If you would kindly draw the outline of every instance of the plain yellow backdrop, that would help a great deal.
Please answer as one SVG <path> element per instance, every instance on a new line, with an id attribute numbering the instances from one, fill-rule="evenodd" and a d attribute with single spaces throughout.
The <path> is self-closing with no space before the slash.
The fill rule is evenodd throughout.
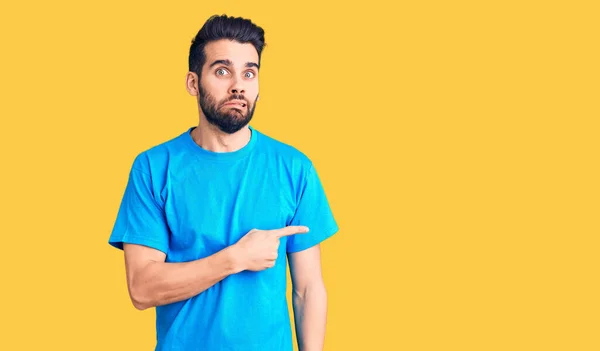
<path id="1" fill-rule="evenodd" d="M 154 310 L 136 311 L 128 299 L 122 253 L 107 244 L 134 156 L 141 151 L 175 136 L 199 121 L 194 100 L 184 89 L 189 41 L 210 15 L 223 13 L 250 18 L 266 30 L 266 43 L 260 76 L 261 97 L 252 124 L 256 128 L 305 152 L 316 164 L 341 231 L 323 244 L 323 268 L 329 295 L 329 312 L 325 351 L 352 350 L 600 350 L 599 257 L 600 214 L 599 129 L 599 11 L 596 1 L 516 1 L 306 2 L 220 1 L 155 2 L 157 1 L 40 1 L 3 3 L 0 7 L 0 101 L 2 166 L 0 350 L 152 350 L 155 343 Z"/>

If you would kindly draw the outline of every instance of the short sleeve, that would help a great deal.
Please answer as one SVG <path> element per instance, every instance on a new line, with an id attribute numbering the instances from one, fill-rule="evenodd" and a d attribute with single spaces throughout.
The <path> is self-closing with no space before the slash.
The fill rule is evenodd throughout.
<path id="1" fill-rule="evenodd" d="M 135 168 L 135 163 L 130 172 L 128 180 L 113 229 L 109 239 L 109 244 L 114 247 L 123 250 L 123 243 L 137 244 L 147 246 L 161 251 L 167 254 L 170 232 L 166 220 L 163 209 L 154 198 L 151 179 L 150 175 L 143 171 Z"/>
<path id="2" fill-rule="evenodd" d="M 313 165 L 311 165 L 305 178 L 304 185 L 301 189 L 301 196 L 295 213 L 290 225 L 299 225 L 306 226 L 310 229 L 308 233 L 292 235 L 287 238 L 287 252 L 298 252 L 309 248 L 320 243 L 335 234 L 338 230 L 338 226 L 334 217 L 321 182 Z"/>

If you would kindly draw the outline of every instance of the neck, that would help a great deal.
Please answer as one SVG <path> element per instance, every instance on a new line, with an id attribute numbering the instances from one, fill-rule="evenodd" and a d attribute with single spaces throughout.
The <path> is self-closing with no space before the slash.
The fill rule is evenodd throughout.
<path id="1" fill-rule="evenodd" d="M 210 124 L 206 120 L 204 123 L 200 123 L 197 127 L 192 130 L 191 136 L 195 143 L 199 145 L 203 149 L 214 152 L 234 152 L 244 147 L 250 140 L 251 132 L 248 126 L 247 126 L 232 134 L 224 133 L 215 126 Z"/>

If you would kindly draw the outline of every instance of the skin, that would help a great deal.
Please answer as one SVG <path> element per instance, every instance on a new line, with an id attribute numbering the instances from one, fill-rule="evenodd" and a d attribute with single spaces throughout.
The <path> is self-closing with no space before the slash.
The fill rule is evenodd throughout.
<path id="1" fill-rule="evenodd" d="M 273 267 L 278 254 L 279 240 L 282 236 L 301 235 L 309 230 L 303 226 L 290 226 L 274 230 L 251 230 L 236 243 L 210 256 L 194 261 L 178 263 L 167 263 L 163 252 L 142 245 L 124 244 L 124 252 L 128 290 L 133 305 L 140 310 L 185 300 L 201 293 L 226 277 L 244 270 L 259 271 Z M 215 152 L 231 152 L 241 149 L 249 142 L 251 133 L 247 125 L 232 133 L 225 132 L 208 120 L 200 105 L 205 102 L 211 105 L 221 114 L 234 121 L 247 119 L 254 108 L 259 95 L 258 72 L 258 54 L 253 46 L 228 40 L 219 40 L 205 45 L 206 60 L 199 77 L 194 71 L 186 74 L 186 90 L 197 99 L 199 115 L 199 126 L 192 131 L 192 138 L 202 148 Z M 320 245 L 302 251 L 288 254 L 293 289 L 292 300 L 299 351 L 323 350 L 327 308 L 327 295 L 322 277 Z M 233 98 L 243 97 L 242 101 L 246 106 L 227 104 Z"/>

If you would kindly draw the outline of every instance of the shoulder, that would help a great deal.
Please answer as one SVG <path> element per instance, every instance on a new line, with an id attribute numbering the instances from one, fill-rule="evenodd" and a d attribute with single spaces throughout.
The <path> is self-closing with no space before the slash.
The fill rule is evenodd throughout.
<path id="1" fill-rule="evenodd" d="M 307 154 L 296 147 L 288 143 L 282 141 L 258 131 L 258 136 L 260 139 L 260 152 L 267 154 L 283 164 L 294 168 L 301 169 L 305 172 L 312 167 L 312 161 Z"/>
<path id="2" fill-rule="evenodd" d="M 133 161 L 132 170 L 137 170 L 153 177 L 163 175 L 167 169 L 180 162 L 176 162 L 185 156 L 185 149 L 182 139 L 185 133 L 185 132 L 158 143 L 137 153 Z"/>

